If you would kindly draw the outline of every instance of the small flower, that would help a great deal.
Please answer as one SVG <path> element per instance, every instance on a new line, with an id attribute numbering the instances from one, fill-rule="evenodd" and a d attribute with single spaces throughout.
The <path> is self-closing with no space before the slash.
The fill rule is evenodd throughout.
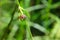
<path id="1" fill-rule="evenodd" d="M 26 15 L 22 14 L 24 15 L 20 15 L 19 18 L 20 19 L 22 20 L 26 19 Z"/>

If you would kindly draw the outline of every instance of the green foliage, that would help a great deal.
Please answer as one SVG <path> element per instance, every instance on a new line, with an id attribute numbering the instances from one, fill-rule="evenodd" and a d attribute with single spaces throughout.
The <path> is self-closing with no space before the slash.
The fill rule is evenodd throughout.
<path id="1" fill-rule="evenodd" d="M 55 1 L 51 0 L 0 0 L 0 40 L 60 40 L 60 19 L 58 15 L 60 15 L 60 11 L 58 14 L 58 11 L 51 12 L 51 10 L 53 10 L 54 8 L 54 10 L 58 8 L 59 10 L 60 6 L 60 1 L 58 0 L 56 1 L 59 1 L 55 3 Z M 38 33 L 37 34 L 34 32 L 37 32 L 34 30 L 35 29 L 39 31 L 37 31 Z M 32 31 L 31 28 L 33 28 L 33 29 Z M 41 36 L 39 36 L 39 35 L 43 35 Z M 31 32 L 33 31 L 34 33 Z M 38 35 L 37 37 L 36 35 L 37 35 L 38 34 Z M 35 34 L 35 36 L 33 35 Z M 42 34 L 43 33 L 45 34 Z"/>

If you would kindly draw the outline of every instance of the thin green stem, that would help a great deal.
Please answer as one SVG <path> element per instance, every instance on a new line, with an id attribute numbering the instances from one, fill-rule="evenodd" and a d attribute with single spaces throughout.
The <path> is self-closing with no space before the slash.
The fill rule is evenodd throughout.
<path id="1" fill-rule="evenodd" d="M 33 40 L 32 37 L 31 31 L 30 30 L 30 26 L 27 20 L 26 22 L 26 32 L 27 32 L 26 36 L 26 40 Z"/>

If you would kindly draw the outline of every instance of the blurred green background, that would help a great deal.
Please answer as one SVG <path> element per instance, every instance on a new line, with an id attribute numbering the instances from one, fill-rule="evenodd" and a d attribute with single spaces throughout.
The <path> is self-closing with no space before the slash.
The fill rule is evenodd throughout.
<path id="1" fill-rule="evenodd" d="M 0 40 L 60 40 L 60 0 L 0 0 Z"/>

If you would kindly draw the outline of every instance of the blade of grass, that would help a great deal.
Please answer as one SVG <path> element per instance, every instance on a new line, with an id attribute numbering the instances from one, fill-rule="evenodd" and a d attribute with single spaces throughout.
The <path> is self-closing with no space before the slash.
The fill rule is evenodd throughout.
<path id="1" fill-rule="evenodd" d="M 30 29 L 29 21 L 28 23 L 26 20 L 26 40 L 33 40 L 32 35 Z"/>
<path id="2" fill-rule="evenodd" d="M 12 27 L 11 31 L 8 36 L 7 40 L 15 40 L 12 38 L 14 38 L 16 31 L 17 33 L 18 28 L 19 27 L 15 24 L 13 28 Z"/>
<path id="3" fill-rule="evenodd" d="M 50 33 L 47 31 L 47 29 L 40 25 L 36 23 L 31 22 L 31 26 L 35 28 L 44 33 L 46 34 Z"/>

